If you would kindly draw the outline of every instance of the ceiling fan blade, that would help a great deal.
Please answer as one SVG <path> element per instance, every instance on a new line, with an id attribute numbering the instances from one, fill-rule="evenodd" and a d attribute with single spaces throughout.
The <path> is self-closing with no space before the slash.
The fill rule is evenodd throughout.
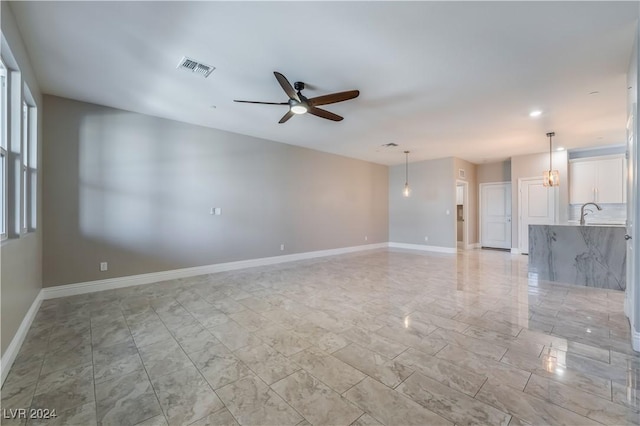
<path id="1" fill-rule="evenodd" d="M 290 119 L 293 115 L 296 115 L 290 110 L 280 119 L 279 123 L 281 124 L 284 123 Z"/>
<path id="2" fill-rule="evenodd" d="M 279 83 L 287 95 L 290 99 L 294 99 L 300 102 L 300 99 L 298 95 L 293 87 L 289 82 L 284 75 L 278 72 L 274 71 L 274 74 Z"/>
<path id="3" fill-rule="evenodd" d="M 277 103 L 271 102 L 250 101 L 238 100 L 234 100 L 234 102 L 245 103 L 259 104 L 276 105 L 288 105 L 288 103 L 286 102 Z"/>
<path id="4" fill-rule="evenodd" d="M 311 114 L 316 116 L 334 121 L 342 121 L 343 117 L 325 110 L 311 106 L 310 105 L 307 112 Z"/>
<path id="5" fill-rule="evenodd" d="M 346 91 L 315 97 L 308 100 L 309 105 L 314 106 L 324 105 L 329 104 L 340 102 L 348 100 L 355 98 L 359 96 L 359 90 L 352 90 L 350 91 Z"/>

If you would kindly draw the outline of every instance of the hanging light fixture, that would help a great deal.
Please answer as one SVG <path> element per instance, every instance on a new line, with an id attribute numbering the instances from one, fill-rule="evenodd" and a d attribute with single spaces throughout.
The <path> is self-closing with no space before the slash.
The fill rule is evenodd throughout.
<path id="1" fill-rule="evenodd" d="M 552 154 L 553 156 L 552 147 L 552 137 L 555 136 L 555 132 L 550 132 L 545 135 L 549 138 L 549 170 L 545 170 L 543 173 L 543 185 L 546 187 L 552 187 L 560 185 L 559 178 L 559 170 L 553 170 L 552 163 Z"/>
<path id="2" fill-rule="evenodd" d="M 408 155 L 411 151 L 404 151 L 406 159 L 405 166 L 405 185 L 402 193 L 404 197 L 410 197 L 411 193 L 411 190 L 408 183 Z"/>

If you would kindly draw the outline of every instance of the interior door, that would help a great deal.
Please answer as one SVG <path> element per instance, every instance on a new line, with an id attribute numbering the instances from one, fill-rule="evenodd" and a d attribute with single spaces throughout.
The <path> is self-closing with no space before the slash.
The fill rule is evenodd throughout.
<path id="1" fill-rule="evenodd" d="M 556 223 L 556 205 L 558 194 L 557 187 L 544 187 L 542 177 L 538 178 L 531 178 L 519 179 L 519 249 L 521 253 L 528 254 L 528 238 L 529 234 L 528 229 L 529 225 L 548 225 Z"/>
<path id="2" fill-rule="evenodd" d="M 634 188 L 637 188 L 638 180 L 638 165 L 636 160 L 635 162 L 637 145 L 634 139 L 636 136 L 634 131 L 637 109 L 636 103 L 634 104 L 627 124 L 627 183 L 626 187 L 627 191 L 627 220 L 626 225 L 627 245 L 626 278 L 627 282 L 625 294 L 625 302 L 624 306 L 626 315 L 628 316 L 632 324 L 634 323 L 634 309 L 633 305 L 637 289 L 635 283 L 635 277 L 636 269 L 633 246 L 634 241 L 630 237 L 634 237 L 634 207 L 637 202 L 637 194 Z"/>
<path id="3" fill-rule="evenodd" d="M 511 248 L 511 183 L 492 183 L 490 184 L 482 184 L 480 198 L 482 220 L 481 227 L 481 247 L 500 248 L 506 249 Z"/>

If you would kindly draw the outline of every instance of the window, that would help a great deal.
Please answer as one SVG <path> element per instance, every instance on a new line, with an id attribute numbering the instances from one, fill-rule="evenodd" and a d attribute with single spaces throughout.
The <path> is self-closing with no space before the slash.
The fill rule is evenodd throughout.
<path id="1" fill-rule="evenodd" d="M 0 152 L 0 239 L 5 240 L 8 235 L 7 229 L 8 229 L 7 217 L 8 213 L 8 122 L 8 92 L 7 69 L 0 60 Z"/>
<path id="2" fill-rule="evenodd" d="M 21 206 L 20 227 L 21 233 L 25 233 L 35 230 L 36 226 L 37 206 L 36 207 L 37 195 L 37 124 L 36 107 L 33 105 L 31 93 L 26 85 L 24 88 L 25 99 L 22 105 L 22 128 L 21 153 L 21 160 L 20 164 L 21 168 Z"/>
<path id="3" fill-rule="evenodd" d="M 36 229 L 38 172 L 37 167 L 37 109 L 34 98 L 21 76 L 10 53 L 6 49 L 0 59 L 0 223 L 1 241 L 10 238 L 19 238 L 21 235 Z"/>
<path id="4" fill-rule="evenodd" d="M 21 201 L 21 218 L 20 227 L 21 233 L 26 233 L 28 230 L 28 157 L 29 131 L 29 108 L 26 102 L 23 102 L 22 107 L 22 135 L 20 155 L 21 155 L 21 178 L 20 187 L 21 193 L 20 197 Z"/>
<path id="5" fill-rule="evenodd" d="M 29 130 L 28 151 L 29 155 L 28 160 L 28 175 L 29 186 L 28 188 L 29 198 L 28 231 L 35 231 L 37 223 L 37 187 L 38 179 L 37 156 L 37 108 L 34 106 L 29 106 Z"/>

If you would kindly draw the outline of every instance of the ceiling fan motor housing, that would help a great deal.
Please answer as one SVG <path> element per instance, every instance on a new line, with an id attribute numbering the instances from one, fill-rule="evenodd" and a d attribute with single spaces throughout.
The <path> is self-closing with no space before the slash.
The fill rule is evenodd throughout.
<path id="1" fill-rule="evenodd" d="M 296 91 L 300 91 L 305 89 L 305 84 L 302 82 L 295 82 L 294 85 L 294 87 Z"/>

